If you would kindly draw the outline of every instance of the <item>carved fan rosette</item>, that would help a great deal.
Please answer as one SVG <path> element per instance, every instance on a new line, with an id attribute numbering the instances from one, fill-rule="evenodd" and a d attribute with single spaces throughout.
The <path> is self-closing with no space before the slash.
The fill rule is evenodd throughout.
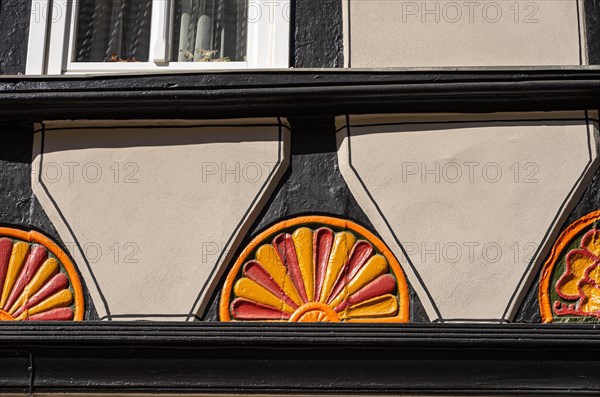
<path id="1" fill-rule="evenodd" d="M 84 303 L 82 290 L 78 275 L 68 256 L 51 240 L 36 231 L 27 232 L 10 228 L 0 228 L 0 321 L 77 321 L 83 319 L 84 311 Z"/>
<path id="2" fill-rule="evenodd" d="M 309 322 L 408 322 L 408 290 L 404 274 L 398 262 L 384 244 L 369 231 L 351 221 L 319 216 L 308 216 L 285 221 L 275 225 L 259 235 L 249 244 L 236 261 L 227 278 L 221 295 L 220 310 L 221 321 L 274 321 Z"/>

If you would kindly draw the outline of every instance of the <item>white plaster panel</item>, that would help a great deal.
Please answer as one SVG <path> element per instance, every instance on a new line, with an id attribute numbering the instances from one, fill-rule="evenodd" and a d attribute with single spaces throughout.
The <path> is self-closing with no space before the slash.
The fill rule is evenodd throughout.
<path id="1" fill-rule="evenodd" d="M 277 119 L 193 122 L 174 121 L 152 122 L 45 122 L 45 130 L 35 133 L 32 182 L 34 192 L 64 241 L 82 274 L 101 318 L 124 319 L 186 320 L 188 314 L 201 311 L 216 279 L 228 262 L 261 206 L 287 167 L 287 127 L 280 128 Z"/>
<path id="2" fill-rule="evenodd" d="M 510 320 L 522 297 L 566 216 L 597 167 L 596 126 L 592 121 L 588 126 L 583 111 L 568 114 L 488 115 L 349 117 L 351 128 L 342 128 L 338 134 L 340 169 L 358 202 L 402 264 L 412 285 L 416 290 L 431 320 L 460 321 L 495 321 Z M 346 119 L 338 119 L 341 126 L 347 125 Z"/>
<path id="3" fill-rule="evenodd" d="M 451 67 L 571 65 L 585 64 L 583 5 L 580 0 L 484 0 L 470 1 L 436 0 L 415 1 L 409 0 L 343 0 L 346 61 L 353 68 L 427 67 Z"/>

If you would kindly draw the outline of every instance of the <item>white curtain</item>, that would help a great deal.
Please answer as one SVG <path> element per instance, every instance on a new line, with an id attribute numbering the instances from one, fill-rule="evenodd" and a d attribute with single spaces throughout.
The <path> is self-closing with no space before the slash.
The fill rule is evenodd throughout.
<path id="1" fill-rule="evenodd" d="M 175 13 L 172 28 L 173 36 L 171 61 L 186 62 L 217 61 L 245 61 L 247 33 L 247 12 L 248 0 L 173 0 Z M 79 62 L 136 61 L 148 61 L 151 26 L 152 0 L 79 0 L 77 20 L 77 47 L 74 59 Z"/>
<path id="2" fill-rule="evenodd" d="M 80 0 L 77 18 L 77 49 L 74 60 L 81 62 L 128 61 L 148 61 L 151 13 L 151 0 Z"/>
<path id="3" fill-rule="evenodd" d="M 180 62 L 194 62 L 216 60 L 242 60 L 245 54 L 247 0 L 179 0 L 177 10 L 179 14 L 178 25 L 179 36 L 174 37 L 177 50 L 176 59 Z"/>

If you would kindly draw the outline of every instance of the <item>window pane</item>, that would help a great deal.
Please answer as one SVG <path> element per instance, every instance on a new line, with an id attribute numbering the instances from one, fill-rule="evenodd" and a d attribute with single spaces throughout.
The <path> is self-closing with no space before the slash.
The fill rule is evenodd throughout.
<path id="1" fill-rule="evenodd" d="M 152 4 L 152 0 L 79 0 L 77 24 L 76 51 L 75 49 L 74 60 L 78 62 L 87 62 L 148 61 Z"/>
<path id="2" fill-rule="evenodd" d="M 246 61 L 247 17 L 248 0 L 175 0 L 174 27 L 173 25 L 172 61 L 185 62 L 231 61 Z"/>

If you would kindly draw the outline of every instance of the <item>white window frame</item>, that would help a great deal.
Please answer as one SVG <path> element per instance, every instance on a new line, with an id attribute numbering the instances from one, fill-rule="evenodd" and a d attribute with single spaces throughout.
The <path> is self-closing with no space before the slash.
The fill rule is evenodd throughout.
<path id="1" fill-rule="evenodd" d="M 74 53 L 77 7 L 78 0 L 32 0 L 26 75 L 98 74 L 109 73 L 193 71 L 243 69 L 289 68 L 290 26 L 290 0 L 249 0 L 248 14 L 247 51 L 246 61 L 240 62 L 168 62 L 170 51 L 173 0 L 152 0 L 152 16 L 149 58 L 149 62 L 72 62 L 72 54 Z"/>

